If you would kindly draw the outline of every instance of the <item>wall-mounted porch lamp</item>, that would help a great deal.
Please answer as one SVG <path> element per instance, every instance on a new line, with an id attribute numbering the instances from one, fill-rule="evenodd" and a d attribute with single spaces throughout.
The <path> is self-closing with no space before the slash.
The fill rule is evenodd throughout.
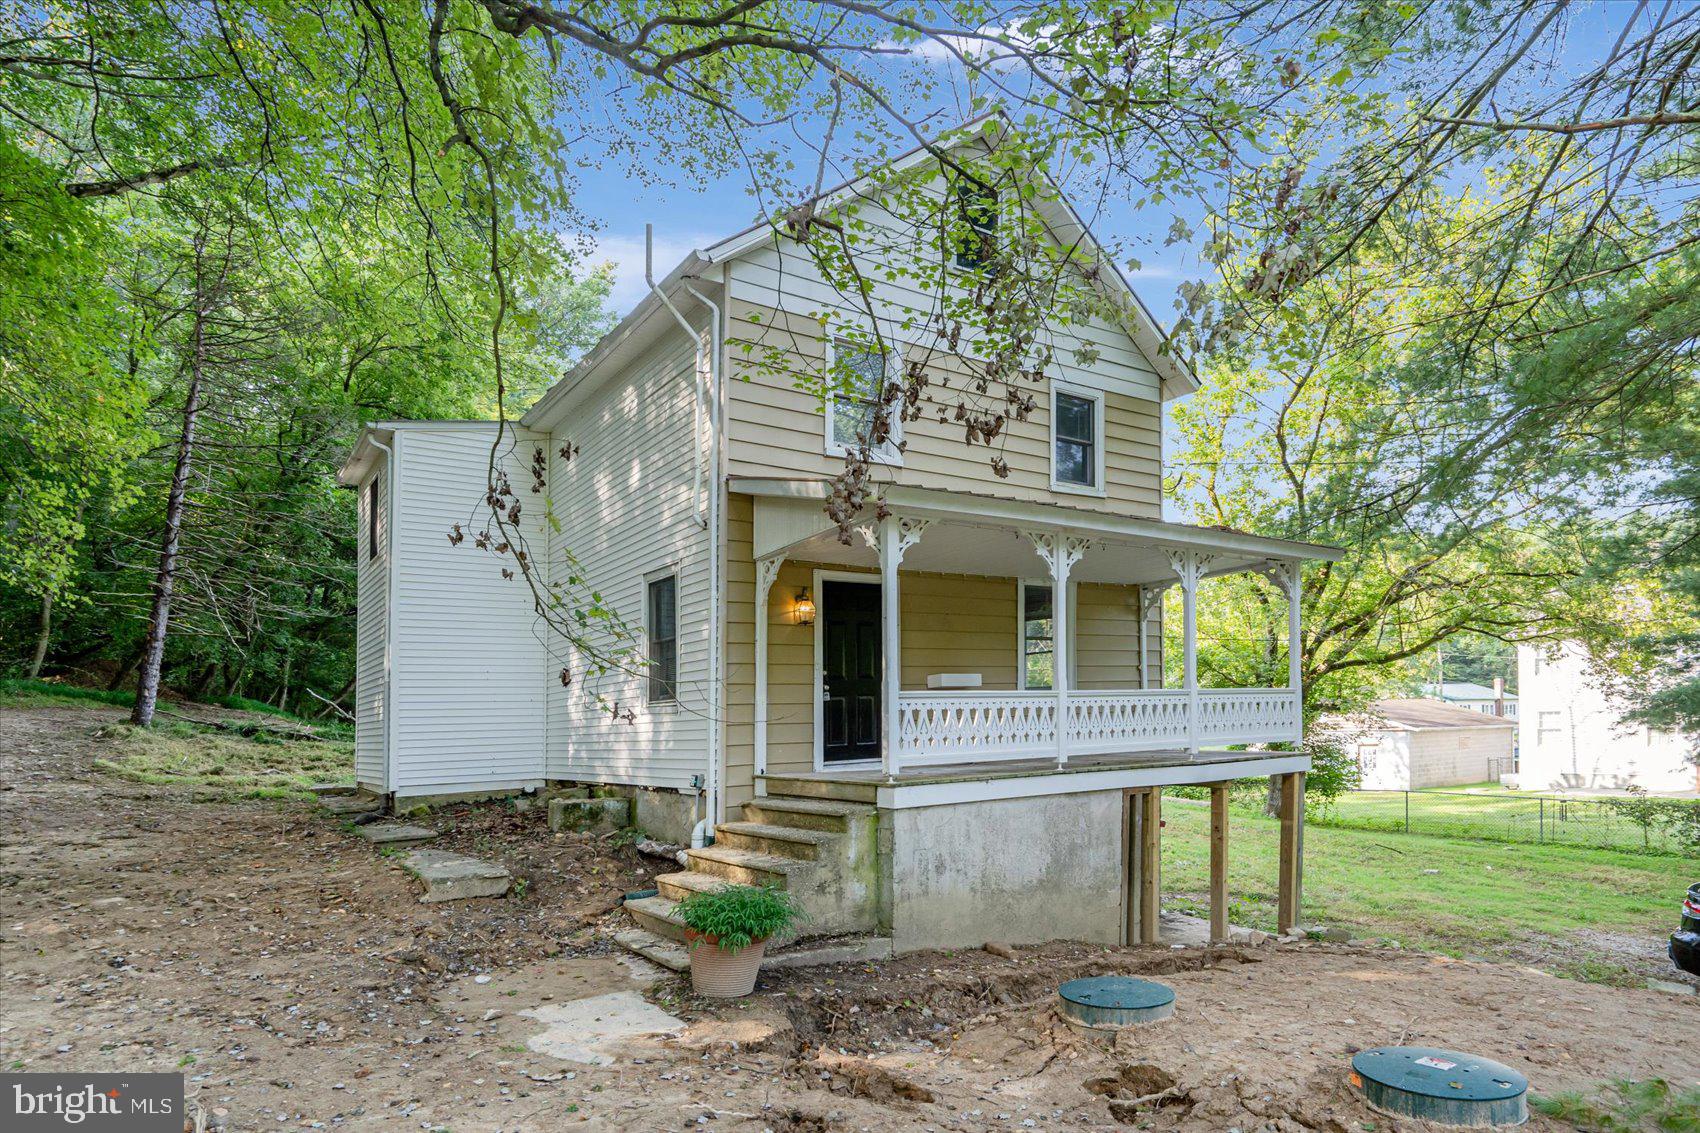
<path id="1" fill-rule="evenodd" d="M 816 612 L 815 605 L 810 596 L 808 589 L 804 588 L 798 591 L 794 602 L 793 615 L 795 623 L 799 625 L 811 625 L 815 622 Z"/>

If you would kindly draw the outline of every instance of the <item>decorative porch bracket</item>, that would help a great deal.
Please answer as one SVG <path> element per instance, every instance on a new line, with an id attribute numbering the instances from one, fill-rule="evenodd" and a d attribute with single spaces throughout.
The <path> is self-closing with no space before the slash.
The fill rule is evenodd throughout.
<path id="1" fill-rule="evenodd" d="M 1188 752 L 1195 756 L 1199 749 L 1199 712 L 1200 702 L 1197 675 L 1196 639 L 1197 635 L 1196 594 L 1198 585 L 1215 556 L 1189 550 L 1168 551 L 1168 558 L 1182 589 L 1183 599 L 1183 686 L 1188 698 Z"/>
<path id="2" fill-rule="evenodd" d="M 1090 540 L 1053 532 L 1029 530 L 1025 533 L 1048 568 L 1052 586 L 1053 640 L 1053 688 L 1056 698 L 1055 721 L 1056 757 L 1059 768 L 1066 764 L 1069 733 L 1068 696 L 1069 680 L 1069 602 L 1068 581 L 1072 570 L 1091 546 Z"/>
<path id="3" fill-rule="evenodd" d="M 933 521 L 924 519 L 902 518 L 889 514 L 879 521 L 878 526 L 864 525 L 861 529 L 863 536 L 879 554 L 881 573 L 883 675 L 882 679 L 881 752 L 882 769 L 888 782 L 894 781 L 898 763 L 897 747 L 901 736 L 901 655 L 899 567 L 908 550 L 917 544 Z"/>
<path id="4" fill-rule="evenodd" d="M 777 554 L 756 561 L 755 594 L 755 697 L 753 734 L 755 775 L 765 775 L 767 768 L 768 664 L 769 594 L 785 560 L 784 554 Z"/>
<path id="5" fill-rule="evenodd" d="M 1163 597 L 1173 584 L 1165 583 L 1161 585 L 1141 585 L 1136 588 L 1139 620 L 1139 676 L 1140 688 L 1145 689 L 1152 687 L 1149 678 L 1149 653 L 1148 632 L 1149 622 L 1161 607 Z"/>

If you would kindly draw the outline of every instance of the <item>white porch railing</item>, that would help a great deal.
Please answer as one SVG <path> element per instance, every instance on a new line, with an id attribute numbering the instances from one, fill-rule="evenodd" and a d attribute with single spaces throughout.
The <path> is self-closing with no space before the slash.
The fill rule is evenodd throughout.
<path id="1" fill-rule="evenodd" d="M 914 692 L 900 693 L 897 769 L 932 764 L 983 762 L 1057 755 L 1057 696 L 1051 692 Z M 1070 691 L 1066 696 L 1065 756 L 1187 748 L 1194 739 L 1188 725 L 1189 695 L 1184 689 Z M 1300 735 L 1300 700 L 1293 689 L 1200 689 L 1196 738 L 1198 743 L 1215 745 L 1289 741 Z"/>

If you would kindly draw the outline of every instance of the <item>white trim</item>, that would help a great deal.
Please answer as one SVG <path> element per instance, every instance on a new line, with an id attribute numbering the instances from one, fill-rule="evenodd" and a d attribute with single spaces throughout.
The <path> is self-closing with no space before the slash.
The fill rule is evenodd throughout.
<path id="1" fill-rule="evenodd" d="M 1106 432 L 1104 391 L 1053 379 L 1050 391 L 1050 439 L 1049 443 L 1050 485 L 1053 491 L 1101 498 L 1106 496 L 1105 477 L 1105 450 Z M 1058 414 L 1057 404 L 1059 393 L 1093 403 L 1093 484 L 1086 485 L 1058 480 L 1056 459 Z"/>
<path id="2" fill-rule="evenodd" d="M 838 570 L 817 567 L 812 570 L 811 589 L 816 608 L 816 618 L 813 635 L 813 669 L 812 694 L 814 701 L 812 712 L 813 724 L 813 768 L 816 773 L 824 773 L 828 768 L 824 761 L 824 626 L 825 606 L 823 581 L 842 581 L 879 587 L 881 583 L 879 573 Z M 879 768 L 879 760 L 838 761 L 830 765 L 831 771 Z"/>
<path id="3" fill-rule="evenodd" d="M 833 378 L 839 332 L 828 326 L 824 338 L 825 360 L 823 378 L 824 398 L 822 406 L 824 451 L 826 455 L 840 457 L 847 455 L 849 447 L 834 438 L 834 418 L 836 402 L 842 395 L 834 391 Z M 902 468 L 903 454 L 901 448 L 904 432 L 900 408 L 894 407 L 890 442 L 870 450 L 870 460 L 875 463 Z M 901 378 L 903 363 L 903 343 L 894 337 L 878 335 L 878 341 L 890 344 L 886 353 L 886 382 Z"/>
<path id="4" fill-rule="evenodd" d="M 1334 547 L 1074 508 L 1062 504 L 1024 501 L 892 484 L 883 489 L 886 506 L 916 518 L 937 517 L 957 524 L 978 519 L 997 526 L 1041 527 L 1094 537 L 1117 536 L 1166 545 L 1270 559 L 1340 561 L 1346 557 L 1346 549 Z M 786 479 L 739 477 L 732 482 L 732 490 L 750 496 L 824 500 L 830 487 L 825 479 Z"/>
<path id="5" fill-rule="evenodd" d="M 1156 786 L 1187 785 L 1310 771 L 1310 756 L 1295 754 L 1284 757 L 1261 756 L 1238 761 L 1187 763 L 1119 769 L 1058 771 L 1048 774 L 1008 775 L 1000 776 L 993 772 L 982 778 L 935 783 L 879 785 L 875 805 L 881 809 L 901 809 Z"/>

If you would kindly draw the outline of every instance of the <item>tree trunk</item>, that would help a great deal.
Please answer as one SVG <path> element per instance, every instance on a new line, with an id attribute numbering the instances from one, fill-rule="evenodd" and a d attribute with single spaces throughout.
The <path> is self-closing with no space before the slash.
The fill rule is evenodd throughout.
<path id="1" fill-rule="evenodd" d="M 32 660 L 27 674 L 29 680 L 39 679 L 50 642 L 53 601 L 52 592 L 48 591 L 43 594 L 41 602 L 38 634 Z"/>
<path id="2" fill-rule="evenodd" d="M 130 721 L 137 726 L 150 726 L 155 710 L 179 552 L 185 496 L 192 463 L 206 354 L 205 337 L 206 308 L 198 278 L 194 321 L 191 378 L 183 415 L 183 424 L 173 476 L 168 496 L 160 560 L 153 589 L 152 611 L 144 647 L 136 700 Z"/>
<path id="3" fill-rule="evenodd" d="M 1268 817 L 1278 817 L 1280 813 L 1281 801 L 1280 778 L 1271 775 L 1268 779 L 1267 791 L 1264 806 L 1264 814 Z"/>

